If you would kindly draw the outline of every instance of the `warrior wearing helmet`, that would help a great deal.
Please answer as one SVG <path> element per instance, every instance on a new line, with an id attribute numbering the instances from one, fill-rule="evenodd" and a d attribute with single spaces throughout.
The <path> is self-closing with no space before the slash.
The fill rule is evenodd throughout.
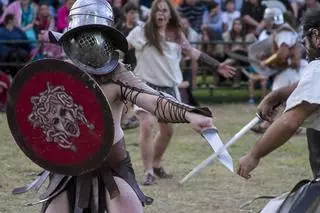
<path id="1" fill-rule="evenodd" d="M 69 19 L 69 25 L 65 33 L 50 32 L 49 37 L 52 42 L 60 44 L 71 62 L 80 69 L 91 75 L 100 86 L 109 103 L 113 120 L 114 136 L 111 149 L 103 164 L 93 171 L 76 176 L 70 176 L 58 174 L 48 171 L 43 171 L 35 182 L 26 188 L 15 189 L 14 193 L 22 193 L 32 188 L 38 188 L 49 175 L 50 180 L 47 190 L 41 197 L 44 204 L 42 209 L 43 213 L 57 212 L 61 213 L 76 212 L 100 213 L 104 212 L 135 213 L 143 212 L 143 204 L 152 204 L 152 199 L 144 195 L 136 182 L 130 159 L 124 143 L 124 134 L 120 125 L 122 109 L 128 100 L 154 114 L 161 122 L 184 123 L 190 123 L 195 130 L 199 131 L 212 127 L 212 114 L 208 108 L 197 108 L 182 104 L 173 97 L 152 89 L 127 70 L 125 66 L 118 61 L 118 50 L 125 52 L 128 50 L 128 44 L 124 36 L 113 27 L 113 15 L 111 7 L 106 0 L 77 0 L 70 10 Z M 79 119 L 88 128 L 95 129 L 95 123 L 88 122 L 86 112 L 83 113 L 82 108 L 65 95 L 65 99 L 71 107 L 66 108 L 64 102 L 59 99 L 54 91 L 64 93 L 64 88 L 54 88 L 48 87 L 47 91 L 33 98 L 34 113 L 30 114 L 29 121 L 38 126 L 45 126 L 38 119 L 52 120 L 54 125 L 42 130 L 48 132 L 52 130 L 65 133 L 64 141 L 56 140 L 60 147 L 76 152 L 78 145 L 69 143 L 69 138 L 79 137 L 77 125 L 72 123 Z M 199 61 L 217 68 L 219 63 L 203 53 L 199 58 Z M 68 113 L 60 113 L 63 108 L 69 109 Z M 57 107 L 49 107 L 55 101 Z M 49 115 L 41 113 L 46 110 L 50 112 Z M 44 108 L 43 103 L 49 106 Z M 54 122 L 57 118 L 60 122 Z"/>
<path id="2" fill-rule="evenodd" d="M 320 72 L 319 68 L 320 64 L 320 9 L 315 9 L 307 12 L 304 17 L 303 24 L 303 39 L 309 63 L 305 68 L 302 76 L 299 82 L 286 87 L 281 88 L 272 92 L 264 98 L 258 107 L 259 113 L 263 119 L 270 120 L 276 108 L 279 104 L 286 103 L 286 108 L 284 112 L 268 129 L 258 142 L 257 142 L 249 153 L 240 159 L 239 164 L 238 174 L 245 178 L 251 178 L 250 172 L 258 166 L 259 162 L 262 158 L 281 146 L 289 140 L 300 126 L 307 127 L 307 137 L 310 163 L 314 177 L 319 177 L 320 167 L 320 148 L 319 144 L 320 132 L 320 99 L 319 86 Z"/>
<path id="3" fill-rule="evenodd" d="M 272 91 L 276 90 L 282 87 L 288 86 L 293 84 L 299 81 L 299 75 L 298 71 L 300 66 L 301 54 L 300 49 L 298 45 L 298 36 L 296 32 L 289 24 L 284 22 L 283 12 L 278 8 L 266 8 L 264 12 L 264 20 L 267 26 L 270 26 L 272 34 L 265 40 L 260 42 L 261 44 L 264 43 L 265 48 L 261 47 L 260 50 L 264 48 L 264 53 L 260 56 L 262 61 L 259 69 L 261 69 L 260 73 L 263 74 L 265 69 L 269 69 L 274 73 L 273 78 Z M 259 124 L 252 128 L 252 131 L 259 133 L 262 133 L 269 127 L 270 123 L 266 121 Z M 258 55 L 259 53 L 255 53 Z"/>
<path id="4" fill-rule="evenodd" d="M 301 56 L 300 55 L 300 50 L 297 45 L 298 38 L 297 34 L 293 28 L 289 24 L 284 22 L 283 12 L 278 8 L 266 8 L 264 14 L 264 19 L 267 24 L 271 25 L 271 29 L 272 33 L 271 38 L 272 43 L 271 50 L 271 55 L 265 56 L 261 64 L 263 68 L 264 67 L 268 67 L 277 71 L 272 87 L 272 91 L 273 90 L 295 83 L 299 80 L 297 70 L 299 68 Z"/>

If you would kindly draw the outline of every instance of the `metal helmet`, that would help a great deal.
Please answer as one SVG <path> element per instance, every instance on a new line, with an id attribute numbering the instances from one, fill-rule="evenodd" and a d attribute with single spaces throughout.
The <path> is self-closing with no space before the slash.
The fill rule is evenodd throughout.
<path id="1" fill-rule="evenodd" d="M 114 21 L 112 8 L 106 0 L 77 0 L 70 10 L 69 17 L 69 23 L 65 33 L 61 34 L 56 32 L 50 32 L 49 35 L 50 41 L 61 44 L 67 56 L 81 69 L 93 74 L 105 74 L 113 71 L 118 64 L 118 53 L 114 50 L 118 49 L 126 53 L 128 49 L 128 44 L 124 35 L 113 27 Z"/>
<path id="2" fill-rule="evenodd" d="M 273 8 L 275 7 L 271 8 L 266 8 L 264 12 L 264 19 L 272 21 L 273 24 L 278 25 L 284 24 L 284 22 L 283 11 L 281 9 L 277 8 Z"/>

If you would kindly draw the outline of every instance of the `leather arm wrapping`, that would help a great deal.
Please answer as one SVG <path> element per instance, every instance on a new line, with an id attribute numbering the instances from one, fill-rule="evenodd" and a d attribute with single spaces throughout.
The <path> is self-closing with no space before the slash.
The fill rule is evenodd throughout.
<path id="1" fill-rule="evenodd" d="M 207 65 L 205 66 L 209 66 L 209 67 L 214 69 L 214 71 L 217 71 L 219 66 L 220 62 L 213 58 L 207 54 L 202 52 L 200 55 L 199 59 L 198 57 L 198 62 L 200 66 Z"/>
<path id="2" fill-rule="evenodd" d="M 182 123 L 189 123 L 187 119 L 186 118 L 186 113 L 189 112 L 203 115 L 208 117 L 212 117 L 212 114 L 208 107 L 202 107 L 204 108 L 197 107 L 193 107 L 189 105 L 181 103 L 173 97 L 164 93 L 160 93 L 162 94 L 158 97 L 157 102 L 156 108 L 154 113 L 158 119 L 159 122 Z"/>
<path id="3" fill-rule="evenodd" d="M 121 98 L 124 102 L 129 101 L 136 105 L 137 100 L 142 93 L 157 96 L 156 105 L 153 114 L 157 117 L 159 122 L 178 123 L 188 123 L 186 116 L 186 112 L 191 112 L 199 114 L 210 117 L 212 117 L 211 111 L 207 108 L 198 108 L 194 107 L 181 103 L 173 97 L 164 93 L 155 90 L 150 87 L 143 82 L 138 78 L 131 72 L 130 72 L 123 67 L 117 70 L 112 73 L 111 80 L 114 83 L 119 85 L 121 89 Z"/>

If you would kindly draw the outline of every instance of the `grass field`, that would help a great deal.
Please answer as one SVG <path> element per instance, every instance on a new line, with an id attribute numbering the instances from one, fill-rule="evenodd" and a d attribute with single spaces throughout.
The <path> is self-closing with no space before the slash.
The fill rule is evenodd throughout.
<path id="1" fill-rule="evenodd" d="M 284 146 L 264 159 L 254 172 L 251 180 L 247 181 L 230 172 L 216 161 L 201 174 L 185 183 L 182 187 L 177 184 L 180 179 L 211 153 L 209 146 L 200 136 L 192 131 L 187 124 L 178 124 L 176 128 L 175 135 L 163 161 L 163 165 L 174 174 L 174 178 L 170 180 L 160 180 L 157 185 L 149 187 L 142 187 L 144 192 L 155 199 L 155 203 L 145 208 L 145 213 L 222 213 L 245 212 L 255 212 L 263 206 L 266 201 L 258 201 L 246 208 L 240 209 L 241 205 L 257 196 L 264 195 L 276 195 L 291 189 L 299 180 L 311 177 L 311 171 L 308 164 L 308 156 L 305 135 L 295 136 Z M 37 201 L 35 193 L 31 192 L 24 195 L 15 196 L 11 195 L 12 188 L 28 183 L 33 179 L 32 175 L 41 169 L 28 160 L 14 142 L 8 129 L 5 116 L 0 114 L 0 142 L 1 146 L 0 153 L 0 213 L 37 213 L 40 206 L 30 207 L 24 207 L 24 203 Z M 215 105 L 211 106 L 215 115 L 214 120 L 216 125 L 220 131 L 220 136 L 224 142 L 230 138 L 244 125 L 253 118 L 256 109 L 243 104 L 228 104 L 226 105 Z M 142 180 L 143 170 L 139 153 L 137 129 L 126 131 L 127 146 L 130 152 L 139 184 Z M 236 165 L 239 157 L 246 153 L 260 136 L 250 132 L 229 149 Z"/>

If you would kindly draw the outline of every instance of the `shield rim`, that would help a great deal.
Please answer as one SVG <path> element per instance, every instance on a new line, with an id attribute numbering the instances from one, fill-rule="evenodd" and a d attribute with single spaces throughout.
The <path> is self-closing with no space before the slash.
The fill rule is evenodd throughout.
<path id="1" fill-rule="evenodd" d="M 98 83 L 88 74 L 69 63 L 64 61 L 53 59 L 42 59 L 27 65 L 18 72 L 8 93 L 7 117 L 7 121 L 12 135 L 16 143 L 26 156 L 37 165 L 51 172 L 73 176 L 87 173 L 96 169 L 106 160 L 114 141 L 114 123 L 111 110 L 109 103 Z M 17 95 L 19 90 L 27 78 L 31 78 L 32 74 L 44 71 L 45 66 L 46 71 L 55 70 L 53 71 L 64 70 L 79 80 L 85 82 L 89 89 L 94 91 L 98 94 L 97 97 L 104 97 L 106 98 L 100 98 L 101 104 L 101 110 L 105 119 L 102 138 L 103 143 L 101 147 L 94 156 L 90 157 L 87 161 L 80 164 L 68 165 L 55 165 L 54 163 L 50 163 L 37 155 L 30 149 L 25 146 L 27 142 L 22 135 L 16 120 L 15 105 L 17 101 Z"/>

